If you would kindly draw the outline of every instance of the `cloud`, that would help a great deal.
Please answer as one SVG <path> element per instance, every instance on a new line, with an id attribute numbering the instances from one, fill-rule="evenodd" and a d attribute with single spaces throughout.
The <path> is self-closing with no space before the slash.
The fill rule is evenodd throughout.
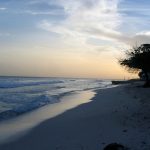
<path id="1" fill-rule="evenodd" d="M 93 38 L 97 39 L 95 45 L 97 45 L 98 41 L 110 41 L 114 42 L 114 45 L 120 44 L 120 43 L 133 46 L 137 43 L 148 43 L 150 39 L 150 32 L 143 32 L 133 33 L 129 35 L 130 31 L 128 32 L 122 32 L 120 27 L 126 22 L 126 25 L 131 24 L 134 29 L 134 25 L 139 23 L 137 16 L 133 15 L 129 15 L 128 12 L 138 13 L 137 12 L 141 7 L 134 8 L 126 7 L 120 8 L 121 2 L 126 2 L 123 0 L 33 0 L 31 1 L 27 1 L 26 10 L 23 12 L 33 15 L 52 15 L 56 18 L 52 20 L 53 19 L 47 17 L 39 22 L 37 26 L 41 29 L 45 30 L 51 33 L 55 33 L 59 35 L 67 44 L 81 45 L 85 47 L 89 46 L 90 42 L 86 39 Z M 149 10 L 146 8 L 141 8 L 140 14 L 141 12 L 146 12 Z M 128 25 L 123 27 L 128 31 Z M 59 17 L 60 15 L 59 19 L 56 19 L 57 14 Z M 94 42 L 90 45 L 94 46 Z"/>
<path id="2" fill-rule="evenodd" d="M 150 31 L 143 31 L 136 34 L 138 36 L 150 36 Z"/>
<path id="3" fill-rule="evenodd" d="M 7 9 L 8 8 L 9 12 L 8 10 L 8 13 L 15 14 L 21 14 L 38 15 L 46 15 L 59 16 L 63 18 L 65 15 L 63 6 L 62 6 L 58 4 L 60 3 L 56 2 L 60 0 L 53 1 L 55 0 L 23 0 L 19 1 L 15 0 L 11 0 L 7 1 L 0 1 L 0 5 L 4 7 L 0 7 L 0 10 L 4 10 Z M 6 9 L 5 6 L 7 6 L 7 8 Z"/>
<path id="4" fill-rule="evenodd" d="M 49 1 L 32 1 L 28 3 L 28 10 L 25 12 L 35 15 L 42 15 L 40 14 L 45 15 L 56 15 L 60 14 L 60 15 L 64 14 L 64 8 L 58 4 L 55 4 Z"/>
<path id="5" fill-rule="evenodd" d="M 57 11 L 63 10 L 63 7 L 60 6 L 55 4 L 52 4 L 48 2 L 38 2 L 34 3 L 30 3 L 30 5 L 28 6 L 30 6 L 32 10 L 38 10 L 42 11 L 40 10 L 47 11 L 52 10 L 56 11 L 59 10 Z"/>
<path id="6" fill-rule="evenodd" d="M 104 53 L 114 51 L 117 49 L 111 46 L 105 46 L 107 45 L 103 46 L 100 46 L 95 50 L 99 53 L 103 53 L 106 52 Z"/>
<path id="7" fill-rule="evenodd" d="M 59 13 L 60 12 L 47 11 L 35 11 L 31 10 L 27 10 L 23 12 L 31 15 L 48 15 L 59 16 L 57 15 L 61 16 L 62 15 L 63 17 L 63 14 Z"/>
<path id="8" fill-rule="evenodd" d="M 0 7 L 0 11 L 3 11 L 7 9 L 8 8 L 2 7 Z"/>
<path id="9" fill-rule="evenodd" d="M 134 44 L 140 45 L 145 43 L 150 44 L 150 31 L 141 31 L 143 32 L 136 33 L 136 35 L 129 39 L 129 44 L 132 45 L 136 45 Z"/>
<path id="10" fill-rule="evenodd" d="M 64 9 L 64 10 L 68 17 L 60 24 L 54 24 L 50 21 L 46 20 L 41 21 L 38 26 L 46 30 L 51 32 L 55 32 L 67 37 L 67 36 L 71 36 L 74 38 L 84 37 L 86 38 L 88 36 L 92 37 L 96 37 L 104 39 L 104 38 L 113 40 L 117 38 L 120 38 L 120 33 L 116 30 L 121 23 L 121 17 L 117 11 L 118 5 L 120 1 L 118 0 L 80 0 L 76 1 L 72 0 L 60 0 L 61 3 L 59 3 Z"/>

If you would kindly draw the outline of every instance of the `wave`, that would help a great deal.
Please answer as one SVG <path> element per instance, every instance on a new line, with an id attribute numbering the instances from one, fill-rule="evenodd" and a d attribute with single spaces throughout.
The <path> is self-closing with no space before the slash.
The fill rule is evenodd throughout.
<path id="1" fill-rule="evenodd" d="M 35 109 L 39 108 L 48 104 L 58 103 L 60 102 L 62 97 L 73 92 L 81 91 L 86 90 L 95 90 L 101 88 L 105 88 L 109 87 L 111 83 L 110 81 L 86 79 L 72 79 L 66 78 L 68 79 L 60 78 L 34 78 L 14 77 L 0 77 L 0 120 L 8 119 L 22 114 Z"/>
<path id="2" fill-rule="evenodd" d="M 7 119 L 12 118 L 14 117 L 22 114 L 33 110 L 39 108 L 48 104 L 59 103 L 62 97 L 66 95 L 70 94 L 74 91 L 69 91 L 71 92 L 65 92 L 58 95 L 53 95 L 53 96 L 46 93 L 44 94 L 42 94 L 39 96 L 34 100 L 30 102 L 25 104 L 25 103 L 21 106 L 12 108 L 12 109 L 1 112 L 0 113 L 0 121 Z"/>
<path id="3" fill-rule="evenodd" d="M 63 83 L 63 81 L 59 80 L 55 81 L 48 81 L 34 82 L 35 81 L 31 82 L 15 82 L 11 81 L 13 82 L 9 82 L 3 81 L 5 82 L 0 82 L 0 88 L 14 88 L 28 86 L 35 86 L 39 85 L 50 84 Z"/>

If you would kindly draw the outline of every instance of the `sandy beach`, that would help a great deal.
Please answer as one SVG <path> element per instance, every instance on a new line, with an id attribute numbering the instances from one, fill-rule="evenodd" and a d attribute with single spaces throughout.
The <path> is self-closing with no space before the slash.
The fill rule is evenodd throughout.
<path id="1" fill-rule="evenodd" d="M 47 120 L 35 127 L 29 132 L 15 141 L 0 145 L 0 150 L 102 150 L 107 144 L 116 142 L 124 145 L 132 150 L 148 150 L 150 146 L 150 124 L 149 109 L 150 103 L 149 99 L 150 95 L 149 89 L 144 89 L 139 87 L 135 84 L 136 85 L 124 85 L 112 88 L 98 90 L 96 95 L 90 102 L 82 104 L 76 107 L 66 111 L 59 115 L 53 118 Z"/>
<path id="2" fill-rule="evenodd" d="M 150 24 L 150 0 L 64 0 L 0 0 L 0 104 L 0 150 L 150 150 Z"/>

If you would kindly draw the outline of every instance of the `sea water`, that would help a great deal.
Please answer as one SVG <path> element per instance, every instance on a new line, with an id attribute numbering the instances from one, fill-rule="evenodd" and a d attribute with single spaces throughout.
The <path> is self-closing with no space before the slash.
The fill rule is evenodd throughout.
<path id="1" fill-rule="evenodd" d="M 103 89 L 112 87 L 110 80 L 89 79 L 63 78 L 52 78 L 18 77 L 0 77 L 0 144 L 11 141 L 15 140 L 26 134 L 33 128 L 43 122 L 47 120 L 62 114 L 69 110 L 82 104 L 90 102 L 93 97 L 94 97 L 95 93 L 94 91 L 98 89 Z"/>
<path id="2" fill-rule="evenodd" d="M 49 104 L 59 103 L 60 102 L 62 97 L 66 95 L 70 94 L 74 92 L 81 91 L 89 90 L 93 89 L 94 90 L 100 88 L 106 88 L 110 86 L 111 86 L 111 82 L 109 80 L 87 79 L 65 78 L 51 78 L 31 77 L 0 77 L 0 121 L 14 117 L 20 115 L 24 113 L 38 108 Z"/>

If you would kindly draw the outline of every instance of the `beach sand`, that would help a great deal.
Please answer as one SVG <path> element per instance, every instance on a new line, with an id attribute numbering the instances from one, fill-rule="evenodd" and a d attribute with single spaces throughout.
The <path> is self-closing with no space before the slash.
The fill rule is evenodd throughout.
<path id="1" fill-rule="evenodd" d="M 137 88 L 136 85 L 124 85 L 119 87 L 98 90 L 93 100 L 87 103 L 82 104 L 63 113 L 53 118 L 47 120 L 35 127 L 29 132 L 25 135 L 14 141 L 0 145 L 0 150 L 101 150 L 108 144 L 116 142 L 128 147 L 132 150 L 148 150 L 150 147 L 150 108 L 150 89 Z"/>

